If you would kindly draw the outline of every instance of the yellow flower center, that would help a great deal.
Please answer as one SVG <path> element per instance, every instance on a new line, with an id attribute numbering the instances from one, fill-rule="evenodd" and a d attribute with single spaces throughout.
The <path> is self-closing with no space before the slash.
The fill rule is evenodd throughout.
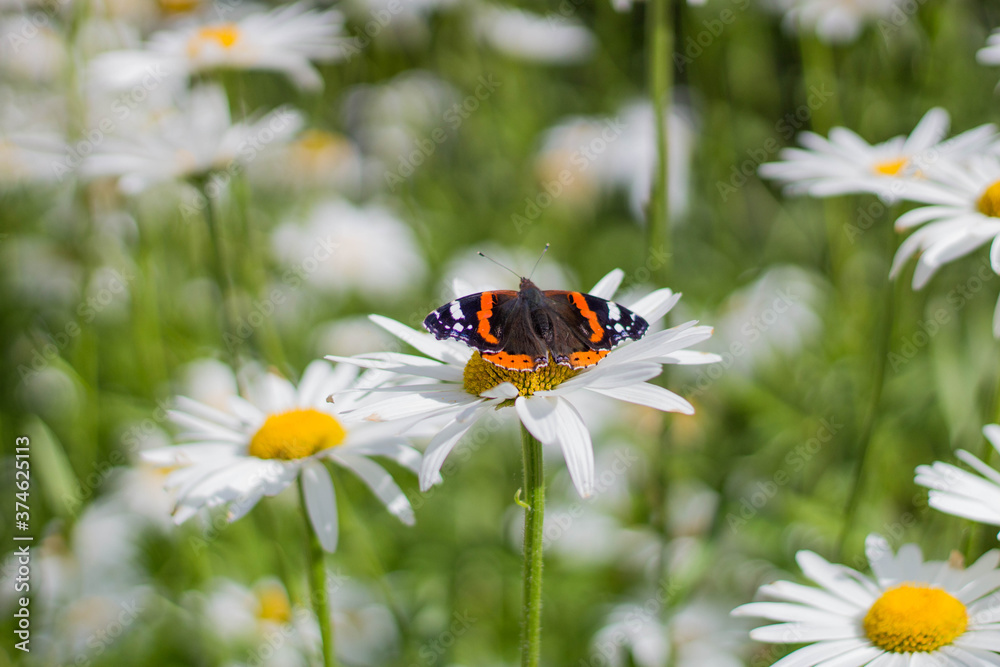
<path id="1" fill-rule="evenodd" d="M 977 203 L 977 210 L 984 215 L 992 217 L 1000 217 L 1000 181 L 996 181 L 987 188 L 980 197 Z"/>
<path id="2" fill-rule="evenodd" d="M 538 391 L 550 390 L 579 373 L 581 371 L 555 363 L 550 354 L 548 365 L 534 371 L 522 371 L 506 369 L 484 360 L 479 352 L 475 352 L 464 369 L 463 378 L 463 386 L 467 392 L 476 396 L 505 382 L 513 384 L 521 396 L 527 397 Z"/>
<path id="3" fill-rule="evenodd" d="M 214 44 L 227 50 L 233 47 L 239 39 L 240 35 L 238 26 L 232 22 L 201 27 L 191 39 L 188 45 L 188 56 L 196 56 L 206 44 Z"/>
<path id="4" fill-rule="evenodd" d="M 201 0 L 158 0 L 159 7 L 164 14 L 182 14 L 191 12 L 199 6 Z"/>
<path id="5" fill-rule="evenodd" d="M 863 625 L 866 634 L 872 643 L 888 652 L 901 653 L 932 652 L 951 643 L 965 632 L 968 624 L 968 614 L 965 606 L 957 599 L 942 589 L 913 584 L 903 584 L 885 592 L 871 607 L 864 618 Z"/>
<path id="6" fill-rule="evenodd" d="M 255 592 L 258 603 L 257 618 L 262 621 L 268 621 L 279 624 L 288 624 L 292 618 L 292 611 L 289 599 L 284 589 L 279 583 L 269 582 L 257 586 Z"/>
<path id="7" fill-rule="evenodd" d="M 908 160 L 905 158 L 898 158 L 877 163 L 873 166 L 873 170 L 876 174 L 888 176 L 897 176 L 908 164 Z"/>
<path id="8" fill-rule="evenodd" d="M 337 419 L 330 415 L 314 409 L 297 409 L 269 416 L 252 438 L 248 450 L 249 455 L 263 459 L 274 459 L 293 460 L 309 457 L 322 450 L 342 444 L 346 436 L 346 432 Z"/>

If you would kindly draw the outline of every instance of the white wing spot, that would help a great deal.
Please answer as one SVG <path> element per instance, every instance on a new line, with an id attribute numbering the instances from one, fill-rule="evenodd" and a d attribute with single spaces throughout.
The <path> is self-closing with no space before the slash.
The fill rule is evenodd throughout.
<path id="1" fill-rule="evenodd" d="M 461 333 L 464 329 L 465 327 L 460 323 L 455 323 L 452 328 L 454 332 Z"/>
<path id="2" fill-rule="evenodd" d="M 449 312 L 451 316 L 454 320 L 459 321 L 463 319 L 463 315 L 461 307 L 459 301 L 456 300 L 451 303 Z"/>
<path id="3" fill-rule="evenodd" d="M 620 320 L 621 314 L 619 307 L 613 302 L 608 302 L 608 316 L 611 321 L 615 321 Z"/>

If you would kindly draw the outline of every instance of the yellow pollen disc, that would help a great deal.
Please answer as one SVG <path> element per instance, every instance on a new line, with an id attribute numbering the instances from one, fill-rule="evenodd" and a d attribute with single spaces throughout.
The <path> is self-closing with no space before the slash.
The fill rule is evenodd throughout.
<path id="1" fill-rule="evenodd" d="M 914 584 L 904 584 L 888 590 L 872 605 L 863 620 L 863 626 L 866 634 L 873 644 L 888 652 L 901 653 L 932 652 L 951 643 L 965 632 L 968 624 L 968 614 L 965 606 L 953 596 L 941 589 Z"/>
<path id="2" fill-rule="evenodd" d="M 196 55 L 206 43 L 213 43 L 227 50 L 234 46 L 239 39 L 240 33 L 237 25 L 233 23 L 220 24 L 202 27 L 192 38 L 189 44 L 188 50 L 190 55 Z"/>
<path id="3" fill-rule="evenodd" d="M 1000 217 L 1000 180 L 990 185 L 983 193 L 980 197 L 977 203 L 977 210 L 984 215 L 992 217 Z"/>
<path id="4" fill-rule="evenodd" d="M 579 373 L 581 371 L 557 364 L 550 355 L 548 365 L 535 371 L 522 371 L 506 369 L 484 360 L 479 352 L 475 352 L 466 366 L 463 375 L 463 386 L 467 392 L 476 396 L 505 382 L 509 382 L 515 386 L 521 396 L 527 397 L 538 391 L 550 390 Z"/>
<path id="5" fill-rule="evenodd" d="M 200 5 L 200 0 L 158 0 L 161 11 L 167 14 L 181 14 L 188 13 L 196 9 Z"/>
<path id="6" fill-rule="evenodd" d="M 876 174 L 887 176 L 897 176 L 908 164 L 908 160 L 905 158 L 896 158 L 898 159 L 889 160 L 877 163 L 872 168 Z"/>
<path id="7" fill-rule="evenodd" d="M 279 624 L 288 624 L 292 618 L 292 611 L 289 599 L 283 587 L 275 582 L 267 582 L 257 586 L 254 591 L 258 602 L 257 616 L 259 620 L 273 622 Z"/>
<path id="8" fill-rule="evenodd" d="M 311 456 L 322 450 L 341 444 L 346 436 L 346 432 L 338 421 L 332 416 L 314 409 L 298 409 L 269 416 L 252 438 L 249 447 L 248 454 L 261 459 L 274 459 L 293 460 Z"/>

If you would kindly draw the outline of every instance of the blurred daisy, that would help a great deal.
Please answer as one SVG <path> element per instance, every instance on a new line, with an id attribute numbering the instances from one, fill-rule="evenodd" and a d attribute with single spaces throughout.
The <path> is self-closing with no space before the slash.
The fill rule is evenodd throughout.
<path id="1" fill-rule="evenodd" d="M 977 53 L 977 60 L 981 63 L 987 65 L 1000 65 L 1000 30 L 996 30 L 988 37 L 986 46 L 980 49 Z"/>
<path id="2" fill-rule="evenodd" d="M 818 589 L 782 580 L 762 587 L 760 593 L 779 602 L 754 602 L 734 609 L 733 615 L 761 617 L 780 622 L 752 630 L 749 636 L 758 641 L 785 644 L 811 643 L 775 663 L 774 667 L 811 667 L 817 665 L 873 665 L 898 667 L 942 664 L 973 665 L 1000 664 L 1000 638 L 995 629 L 998 619 L 995 590 L 1000 586 L 1000 551 L 990 551 L 965 570 L 951 561 L 924 561 L 919 546 L 906 544 L 895 555 L 884 538 L 872 534 L 865 544 L 874 577 L 868 577 L 843 565 L 832 564 L 810 551 L 799 551 L 796 558 L 805 575 L 822 587 Z"/>
<path id="3" fill-rule="evenodd" d="M 220 639 L 235 647 L 257 646 L 249 649 L 249 665 L 259 664 L 275 667 L 313 664 L 321 646 L 319 627 L 314 613 L 306 607 L 292 604 L 285 588 L 278 580 L 267 578 L 257 582 L 249 588 L 229 579 L 217 579 L 202 603 L 211 628 Z M 338 660 L 351 665 L 385 665 L 398 649 L 399 630 L 393 613 L 362 584 L 337 574 L 330 577 L 331 616 L 337 641 L 335 649 Z M 278 632 L 285 640 L 276 645 L 267 640 Z"/>
<path id="4" fill-rule="evenodd" d="M 409 502 L 389 474 L 368 457 L 384 456 L 417 471 L 420 456 L 399 438 L 388 435 L 385 428 L 344 418 L 342 412 L 353 407 L 350 397 L 338 400 L 336 407 L 325 399 L 331 393 L 349 388 L 356 379 L 357 369 L 345 365 L 336 369 L 318 360 L 307 367 L 298 386 L 270 373 L 251 386 L 249 400 L 233 396 L 227 413 L 182 397 L 177 397 L 177 408 L 169 413 L 175 423 L 187 429 L 180 437 L 183 444 L 144 451 L 141 458 L 157 466 L 179 468 L 169 475 L 165 486 L 176 491 L 175 523 L 180 524 L 195 515 L 200 508 L 227 505 L 229 522 L 242 517 L 264 496 L 274 496 L 301 477 L 308 516 L 324 549 L 331 552 L 337 547 L 338 523 L 334 487 L 323 460 L 331 461 L 359 476 L 395 516 L 408 525 L 415 521 Z"/>
<path id="5" fill-rule="evenodd" d="M 48 185 L 60 182 L 73 170 L 68 167 L 60 168 L 61 159 L 66 149 L 66 142 L 61 134 L 51 131 L 35 131 L 6 134 L 0 132 L 0 190 L 16 186 L 37 185 Z"/>
<path id="6" fill-rule="evenodd" d="M 577 20 L 557 15 L 544 16 L 517 9 L 485 6 L 474 19 L 475 31 L 483 41 L 498 51 L 513 58 L 558 65 L 579 63 L 588 60 L 595 50 L 596 41 L 590 30 Z"/>
<path id="7" fill-rule="evenodd" d="M 853 193 L 873 193 L 890 202 L 905 197 L 905 189 L 915 180 L 922 178 L 927 167 L 946 161 L 960 161 L 981 153 L 996 137 L 995 127 L 989 123 L 970 130 L 944 141 L 950 124 L 949 114 L 943 109 L 935 108 L 927 112 L 908 137 L 898 136 L 879 144 L 871 145 L 851 130 L 841 127 L 832 128 L 828 139 L 811 132 L 801 132 L 797 137 L 804 148 L 784 148 L 780 154 L 782 161 L 760 165 L 760 176 L 773 179 L 784 185 L 786 194 L 825 197 Z"/>
<path id="8" fill-rule="evenodd" d="M 930 466 L 922 465 L 917 468 L 915 482 L 929 489 L 929 505 L 939 511 L 991 525 L 1000 526 L 1000 473 L 966 450 L 958 450 L 955 455 L 980 474 L 968 472 L 948 463 L 937 461 Z M 1000 426 L 991 423 L 983 428 L 983 433 L 995 450 L 1000 451 Z"/>
<path id="9" fill-rule="evenodd" d="M 128 194 L 136 194 L 158 183 L 209 175 L 213 172 L 221 172 L 253 160 L 260 153 L 283 143 L 297 131 L 302 122 L 300 113 L 287 107 L 280 107 L 256 121 L 233 123 L 224 89 L 215 85 L 198 86 L 182 95 L 176 108 L 148 115 L 145 127 L 139 124 L 130 128 L 126 137 L 112 136 L 105 139 L 82 164 L 81 172 L 87 178 L 118 177 L 120 190 Z"/>
<path id="10" fill-rule="evenodd" d="M 0 19 L 0 73 L 11 78 L 17 78 L 43 84 L 51 84 L 58 80 L 64 73 L 67 61 L 67 47 L 63 37 L 52 25 L 52 20 L 46 20 L 40 24 L 36 22 L 37 18 L 26 15 L 19 15 Z"/>
<path id="11" fill-rule="evenodd" d="M 359 189 L 363 167 L 359 151 L 352 141 L 342 135 L 316 129 L 307 129 L 286 144 L 282 144 L 263 154 L 260 159 L 251 163 L 248 172 L 250 179 L 259 186 L 283 190 L 295 190 L 312 189 L 352 193 Z"/>
<path id="12" fill-rule="evenodd" d="M 463 114 L 467 114 L 459 105 L 461 98 L 455 87 L 435 74 L 421 70 L 410 70 L 402 73 L 383 83 L 354 86 L 347 92 L 343 106 L 344 122 L 365 153 L 373 156 L 386 165 L 379 171 L 378 180 L 384 180 L 381 172 L 390 169 L 405 176 L 408 171 L 403 167 L 416 168 L 426 157 L 427 141 L 436 146 L 435 142 L 430 138 L 433 133 L 440 137 L 442 132 L 453 132 L 464 120 Z M 409 157 L 416 150 L 415 157 Z"/>
<path id="13" fill-rule="evenodd" d="M 313 90 L 322 88 L 323 79 L 310 61 L 328 62 L 339 59 L 343 53 L 341 47 L 343 22 L 339 11 L 313 11 L 306 2 L 277 7 L 266 13 L 252 14 L 238 21 L 199 24 L 156 33 L 150 37 L 145 49 L 112 51 L 99 56 L 90 63 L 91 82 L 96 86 L 105 89 L 122 89 L 146 85 L 151 76 L 167 76 L 179 85 L 195 74 L 218 69 L 263 70 L 283 73 L 301 88 Z"/>
<path id="14" fill-rule="evenodd" d="M 737 372 L 746 373 L 765 366 L 777 358 L 792 358 L 823 329 L 820 315 L 828 286 L 819 275 L 793 265 L 769 267 L 750 284 L 740 287 L 729 295 L 718 310 L 719 318 L 713 342 L 731 356 L 732 366 Z"/>
<path id="15" fill-rule="evenodd" d="M 922 289 L 942 265 L 961 257 L 991 241 L 990 260 L 994 272 L 1000 273 L 1000 169 L 1000 156 L 979 156 L 964 167 L 944 163 L 936 164 L 932 174 L 933 180 L 912 183 L 906 190 L 906 199 L 927 204 L 909 211 L 900 216 L 894 225 L 900 231 L 926 224 L 902 242 L 893 261 L 890 276 L 896 277 L 910 258 L 919 253 L 912 283 L 914 289 Z M 1000 302 L 993 321 L 994 335 L 1000 338 Z"/>
<path id="16" fill-rule="evenodd" d="M 642 603 L 620 605 L 609 614 L 605 625 L 593 638 L 591 653 L 594 657 L 603 656 L 610 667 L 660 667 L 665 664 L 680 667 L 741 667 L 746 664 L 742 656 L 746 647 L 745 633 L 734 629 L 725 608 L 705 601 L 695 601 L 673 611 L 665 624 L 659 612 L 661 607 L 670 602 L 660 602 L 663 595 L 651 595 Z"/>
<path id="17" fill-rule="evenodd" d="M 562 185 L 559 200 L 578 204 L 580 208 L 590 208 L 600 190 L 627 189 L 631 211 L 637 220 L 644 220 L 656 167 L 655 138 L 655 122 L 652 105 L 646 101 L 624 105 L 615 117 L 601 118 L 576 117 L 565 120 L 545 133 L 536 162 L 536 170 L 543 186 L 555 182 Z M 694 145 L 694 126 L 689 109 L 676 103 L 670 110 L 667 119 L 668 143 L 668 197 L 671 217 L 676 218 L 686 213 L 689 205 L 690 162 Z"/>
<path id="18" fill-rule="evenodd" d="M 390 318 L 373 315 L 371 319 L 427 356 L 393 353 L 370 354 L 347 358 L 328 357 L 365 367 L 398 373 L 407 384 L 391 388 L 389 397 L 359 404 L 357 412 L 363 418 L 377 421 L 403 419 L 419 422 L 428 418 L 444 425 L 428 444 L 420 474 L 420 488 L 427 491 L 439 478 L 440 467 L 457 443 L 482 419 L 495 415 L 497 409 L 512 406 L 523 426 L 543 444 L 560 446 L 575 486 L 581 496 L 589 496 L 595 488 L 595 465 L 590 433 L 574 403 L 581 393 L 592 393 L 665 411 L 693 414 L 694 409 L 686 400 L 664 388 L 645 382 L 661 373 L 663 364 L 700 364 L 717 362 L 718 356 L 683 349 L 711 337 L 711 328 L 691 322 L 649 335 L 614 349 L 595 366 L 577 371 L 553 363 L 535 372 L 506 371 L 486 361 L 465 344 L 451 340 L 438 340 L 430 334 L 418 332 Z M 668 289 L 660 289 L 628 307 L 652 324 L 663 317 L 680 299 Z M 610 298 L 624 277 L 622 270 L 612 271 L 589 292 L 603 298 Z"/>
<path id="19" fill-rule="evenodd" d="M 316 205 L 303 225 L 296 220 L 282 224 L 272 233 L 272 244 L 276 255 L 286 267 L 287 282 L 293 286 L 304 282 L 325 292 L 346 293 L 355 291 L 371 299 L 393 298 L 404 294 L 420 283 L 426 273 L 426 266 L 415 237 L 409 227 L 386 208 L 374 204 L 359 208 L 344 200 L 330 199 Z"/>
<path id="20" fill-rule="evenodd" d="M 866 0 L 862 2 L 855 0 L 770 0 L 771 8 L 784 13 L 784 27 L 792 33 L 815 33 L 820 40 L 827 43 L 844 43 L 856 41 L 866 24 L 890 17 L 893 11 L 897 9 L 898 0 Z"/>

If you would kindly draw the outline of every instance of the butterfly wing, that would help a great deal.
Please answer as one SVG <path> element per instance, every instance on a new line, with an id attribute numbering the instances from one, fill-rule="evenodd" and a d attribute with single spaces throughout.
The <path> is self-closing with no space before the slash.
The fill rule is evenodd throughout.
<path id="1" fill-rule="evenodd" d="M 423 322 L 425 328 L 439 340 L 450 339 L 459 340 L 484 353 L 496 353 L 502 351 L 506 342 L 504 315 L 514 305 L 518 293 L 510 290 L 498 290 L 478 293 L 461 297 L 442 306 L 429 314 Z"/>
<path id="2" fill-rule="evenodd" d="M 555 290 L 544 291 L 548 309 L 564 321 L 566 327 L 555 327 L 557 332 L 568 332 L 557 336 L 552 345 L 556 362 L 576 368 L 593 366 L 613 348 L 625 340 L 638 340 L 648 331 L 648 323 L 641 317 L 622 305 L 586 293 Z"/>

